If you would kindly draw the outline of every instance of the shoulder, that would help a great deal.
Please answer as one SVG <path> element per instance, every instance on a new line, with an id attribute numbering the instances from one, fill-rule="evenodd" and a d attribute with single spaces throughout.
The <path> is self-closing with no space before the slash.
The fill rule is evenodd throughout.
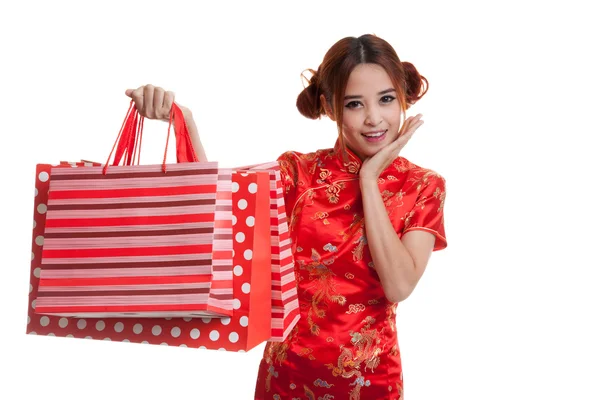
<path id="1" fill-rule="evenodd" d="M 317 165 L 321 164 L 321 160 L 330 153 L 329 148 L 308 153 L 304 153 L 297 151 L 287 151 L 280 155 L 277 160 L 283 179 L 289 187 L 296 186 L 304 187 L 311 181 Z"/>
<path id="2" fill-rule="evenodd" d="M 314 160 L 323 157 L 327 155 L 333 151 L 333 149 L 320 149 L 308 153 L 304 153 L 297 151 L 290 150 L 283 153 L 278 157 L 278 160 L 293 161 L 300 162 Z"/>
<path id="3" fill-rule="evenodd" d="M 280 155 L 277 160 L 279 163 L 284 165 L 289 168 L 296 168 L 301 169 L 306 168 L 311 165 L 328 156 L 332 153 L 333 149 L 320 149 L 315 151 L 307 153 L 303 153 L 298 151 L 287 151 Z"/>
<path id="4" fill-rule="evenodd" d="M 394 169 L 400 173 L 405 174 L 408 182 L 417 185 L 417 190 L 420 191 L 424 190 L 429 187 L 439 188 L 437 189 L 445 190 L 446 182 L 445 178 L 435 170 L 418 165 L 401 156 L 394 160 Z"/>

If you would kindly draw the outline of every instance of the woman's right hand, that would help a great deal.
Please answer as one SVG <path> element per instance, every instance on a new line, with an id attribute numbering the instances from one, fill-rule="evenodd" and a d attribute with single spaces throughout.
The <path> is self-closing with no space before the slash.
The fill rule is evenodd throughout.
<path id="1" fill-rule="evenodd" d="M 127 89 L 125 94 L 133 100 L 140 115 L 149 119 L 156 119 L 165 121 L 169 121 L 170 112 L 176 95 L 170 91 L 166 91 L 162 88 L 148 84 L 135 89 Z"/>

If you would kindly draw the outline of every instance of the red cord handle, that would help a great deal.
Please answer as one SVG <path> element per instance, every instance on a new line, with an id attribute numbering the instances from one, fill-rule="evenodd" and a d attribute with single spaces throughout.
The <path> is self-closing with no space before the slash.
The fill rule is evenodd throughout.
<path id="1" fill-rule="evenodd" d="M 113 153 L 115 154 L 112 166 L 118 166 L 123 158 L 125 165 L 133 165 L 137 154 L 137 166 L 140 162 L 144 118 L 139 113 L 132 100 L 116 140 L 110 153 L 103 169 L 103 174 L 106 174 Z M 165 149 L 162 166 L 162 170 L 166 173 L 166 161 L 167 157 L 171 126 L 174 126 L 176 140 L 177 162 L 198 162 L 197 154 L 194 150 L 184 116 L 179 106 L 174 103 L 170 111 Z"/>

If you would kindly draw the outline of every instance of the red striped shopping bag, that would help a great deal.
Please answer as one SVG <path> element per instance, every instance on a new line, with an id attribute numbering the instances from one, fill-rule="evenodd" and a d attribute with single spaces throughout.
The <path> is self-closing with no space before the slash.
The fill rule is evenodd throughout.
<path id="1" fill-rule="evenodd" d="M 47 315 L 103 318 L 121 316 L 202 317 L 231 316 L 233 303 L 232 274 L 231 200 L 231 175 L 220 174 L 216 163 L 190 163 L 166 164 L 166 156 L 161 165 L 118 165 L 121 158 L 131 164 L 140 153 L 143 120 L 131 106 L 113 150 L 117 150 L 112 166 L 92 166 L 81 168 L 52 167 L 47 173 L 49 177 L 48 199 L 46 207 L 44 239 L 36 312 Z"/>

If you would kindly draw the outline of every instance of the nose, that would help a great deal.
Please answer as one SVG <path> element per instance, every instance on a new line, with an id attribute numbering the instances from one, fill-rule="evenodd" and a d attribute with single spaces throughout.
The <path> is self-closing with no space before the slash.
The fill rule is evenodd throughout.
<path id="1" fill-rule="evenodd" d="M 382 122 L 382 118 L 380 113 L 378 107 L 369 107 L 366 114 L 365 123 L 366 125 L 375 127 L 381 123 Z"/>

